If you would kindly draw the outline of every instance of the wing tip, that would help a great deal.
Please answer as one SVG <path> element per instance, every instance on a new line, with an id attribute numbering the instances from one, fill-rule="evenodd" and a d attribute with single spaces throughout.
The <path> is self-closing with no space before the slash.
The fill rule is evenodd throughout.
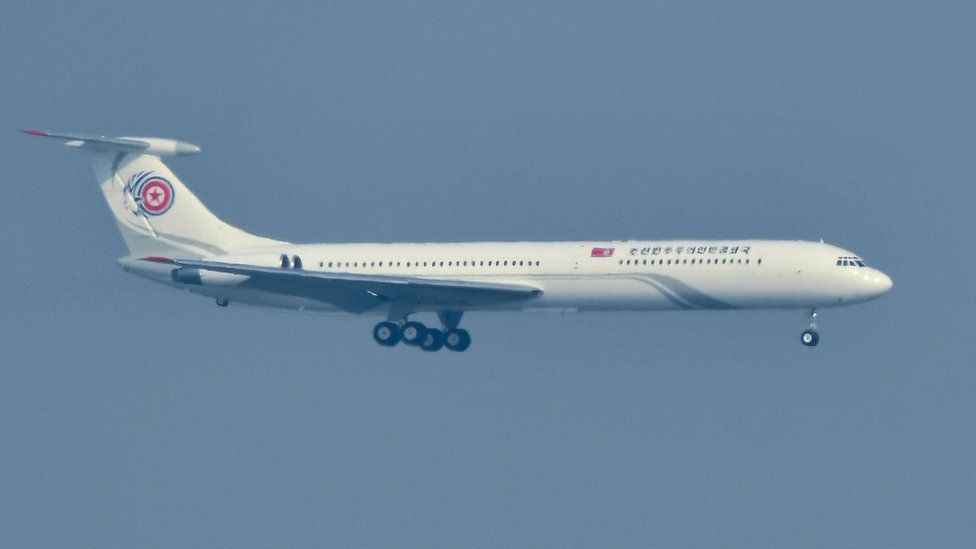
<path id="1" fill-rule="evenodd" d="M 49 133 L 42 130 L 22 129 L 19 132 L 29 135 L 48 137 L 50 137 Z"/>

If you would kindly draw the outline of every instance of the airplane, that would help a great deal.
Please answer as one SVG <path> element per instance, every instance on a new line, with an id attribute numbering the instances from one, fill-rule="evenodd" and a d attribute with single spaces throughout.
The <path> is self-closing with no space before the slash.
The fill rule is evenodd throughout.
<path id="1" fill-rule="evenodd" d="M 298 244 L 253 235 L 219 220 L 176 176 L 161 159 L 199 153 L 199 146 L 171 139 L 144 137 L 106 137 L 21 129 L 29 135 L 61 139 L 67 145 L 87 152 L 97 179 L 130 254 L 116 260 L 125 271 L 159 283 L 214 299 L 220 308 L 235 303 L 295 310 L 380 315 L 372 336 L 377 343 L 390 348 L 400 343 L 427 351 L 465 351 L 472 341 L 469 332 L 459 326 L 464 313 L 478 311 L 625 311 L 799 309 L 809 311 L 810 325 L 800 335 L 802 345 L 816 347 L 820 338 L 816 323 L 819 309 L 860 303 L 879 297 L 892 289 L 892 280 L 853 252 L 823 242 L 766 240 L 717 239 L 542 242 L 379 243 Z M 416 314 L 436 315 L 439 324 L 430 326 L 413 319 Z"/>

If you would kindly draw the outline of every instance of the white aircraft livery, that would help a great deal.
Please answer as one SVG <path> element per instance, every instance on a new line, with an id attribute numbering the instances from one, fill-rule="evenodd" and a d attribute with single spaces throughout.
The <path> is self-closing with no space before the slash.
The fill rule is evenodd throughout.
<path id="1" fill-rule="evenodd" d="M 427 351 L 468 349 L 472 338 L 459 324 L 466 311 L 631 311 L 790 308 L 810 311 L 810 327 L 801 333 L 801 344 L 813 347 L 820 341 L 816 326 L 819 308 L 860 303 L 880 296 L 892 288 L 891 279 L 848 250 L 821 242 L 727 239 L 713 240 L 546 242 L 395 243 L 294 244 L 253 235 L 219 220 L 174 174 L 160 158 L 199 153 L 199 146 L 163 138 L 93 136 L 25 130 L 28 134 L 59 139 L 88 153 L 96 176 L 130 254 L 117 261 L 127 272 L 213 299 L 222 307 L 237 303 L 296 310 L 376 314 L 385 318 L 374 326 L 373 339 L 382 346 L 411 345 Z M 411 319 L 414 314 L 436 313 L 439 322 L 435 328 Z"/>

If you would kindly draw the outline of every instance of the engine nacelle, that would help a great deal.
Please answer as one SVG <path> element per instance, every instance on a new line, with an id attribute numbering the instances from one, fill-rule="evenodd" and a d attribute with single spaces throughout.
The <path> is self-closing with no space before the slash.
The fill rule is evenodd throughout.
<path id="1" fill-rule="evenodd" d="M 237 286 L 250 278 L 244 275 L 217 272 L 194 268 L 179 268 L 171 270 L 171 278 L 174 283 L 190 285 L 217 286 Z"/>

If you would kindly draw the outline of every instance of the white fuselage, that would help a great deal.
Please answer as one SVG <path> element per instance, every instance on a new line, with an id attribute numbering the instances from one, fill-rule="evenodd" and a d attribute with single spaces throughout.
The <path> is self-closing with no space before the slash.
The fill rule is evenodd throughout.
<path id="1" fill-rule="evenodd" d="M 376 244 L 284 244 L 207 258 L 224 262 L 266 266 L 279 266 L 282 255 L 300 258 L 303 270 L 394 276 L 450 278 L 473 281 L 521 284 L 541 288 L 541 295 L 529 299 L 482 306 L 464 310 L 541 310 L 576 311 L 781 308 L 816 308 L 852 304 L 880 296 L 891 288 L 891 281 L 884 273 L 854 261 L 854 253 L 820 242 L 755 240 L 687 240 L 667 241 L 426 243 Z M 318 300 L 270 293 L 247 287 L 246 277 L 213 273 L 199 285 L 189 286 L 172 283 L 167 267 L 126 258 L 120 261 L 126 270 L 203 295 L 256 305 L 316 311 L 335 311 L 333 306 Z M 452 303 L 444 301 L 411 312 L 452 310 Z M 371 312 L 387 314 L 390 307 L 379 307 Z"/>
<path id="2" fill-rule="evenodd" d="M 230 225 L 215 216 L 161 159 L 200 152 L 200 148 L 189 143 L 152 137 L 110 137 L 27 130 L 30 135 L 58 139 L 88 152 L 97 181 L 131 255 L 118 260 L 125 270 L 180 289 L 215 298 L 218 306 L 225 307 L 231 302 L 298 310 L 381 314 L 388 317 L 374 326 L 373 339 L 382 346 L 394 346 L 401 342 L 432 352 L 444 348 L 461 353 L 471 344 L 470 334 L 458 324 L 466 311 L 503 310 L 575 311 L 710 310 L 765 308 L 810 308 L 812 326 L 800 335 L 805 346 L 817 346 L 816 308 L 853 304 L 881 296 L 893 286 L 889 278 L 847 250 L 820 242 L 753 240 L 706 240 L 582 242 L 527 242 L 307 244 L 299 245 L 258 236 Z M 426 326 L 409 315 L 436 311 L 440 328 Z"/>

